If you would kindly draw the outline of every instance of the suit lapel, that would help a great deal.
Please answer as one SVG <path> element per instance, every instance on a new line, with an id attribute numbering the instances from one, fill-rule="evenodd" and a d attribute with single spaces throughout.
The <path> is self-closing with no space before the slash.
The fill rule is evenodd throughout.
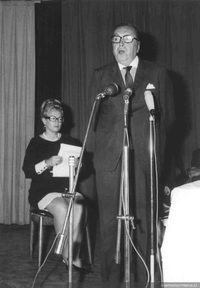
<path id="1" fill-rule="evenodd" d="M 117 110 L 121 110 L 121 108 L 120 108 L 123 104 L 123 99 L 122 95 L 123 95 L 125 89 L 125 85 L 120 71 L 118 66 L 117 62 L 114 62 L 110 71 L 111 75 L 110 76 L 111 82 L 117 83 L 119 90 L 116 96 L 112 97 L 109 98 L 109 99 L 115 106 Z"/>
<path id="2" fill-rule="evenodd" d="M 123 96 L 125 89 L 125 85 L 120 71 L 118 66 L 117 62 L 113 62 L 113 63 L 108 76 L 110 82 L 109 84 L 114 82 L 115 83 L 119 86 L 119 90 L 117 96 L 113 97 L 110 97 L 109 100 L 113 102 L 113 103 L 116 107 L 116 109 L 120 109 L 119 106 L 120 108 L 123 104 Z M 136 95 L 136 92 L 139 87 L 141 87 L 141 83 L 143 82 L 145 78 L 147 73 L 146 71 L 146 67 L 144 61 L 140 59 L 139 62 L 135 77 L 135 79 L 133 87 L 133 92 L 132 103 L 136 103 L 138 102 L 140 97 L 143 97 L 140 94 Z"/>
<path id="3" fill-rule="evenodd" d="M 116 83 L 119 87 L 119 93 L 121 94 L 124 90 L 125 89 L 125 85 L 120 71 L 118 66 L 117 62 L 114 62 L 111 70 L 113 80 L 114 78 L 115 80 L 117 83 Z"/>
<path id="4" fill-rule="evenodd" d="M 146 76 L 146 71 L 144 62 L 140 59 L 139 62 L 138 67 L 136 71 L 135 79 L 133 89 L 135 91 L 139 88 L 141 83 L 144 79 Z"/>
<path id="5" fill-rule="evenodd" d="M 140 59 L 139 62 L 135 77 L 133 89 L 135 91 L 140 87 L 141 83 L 144 79 L 146 76 L 146 70 L 144 61 Z M 125 89 L 125 85 L 120 71 L 118 66 L 117 62 L 114 62 L 111 71 L 111 79 L 114 79 L 119 86 L 120 91 L 119 92 L 119 93 L 123 93 Z"/>

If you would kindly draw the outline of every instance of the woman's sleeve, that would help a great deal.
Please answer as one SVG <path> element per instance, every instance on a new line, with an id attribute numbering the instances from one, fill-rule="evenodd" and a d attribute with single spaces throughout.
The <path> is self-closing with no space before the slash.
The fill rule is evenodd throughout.
<path id="1" fill-rule="evenodd" d="M 29 144 L 26 150 L 25 156 L 22 169 L 23 169 L 26 178 L 34 178 L 40 174 L 47 169 L 44 160 L 42 162 L 38 155 L 37 146 L 34 140 L 32 139 Z M 36 168 L 37 166 L 37 170 Z"/>

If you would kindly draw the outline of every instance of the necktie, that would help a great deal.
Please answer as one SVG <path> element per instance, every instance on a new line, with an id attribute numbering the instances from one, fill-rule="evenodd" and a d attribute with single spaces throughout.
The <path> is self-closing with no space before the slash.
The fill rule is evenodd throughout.
<path id="1" fill-rule="evenodd" d="M 123 68 L 126 70 L 125 79 L 125 84 L 126 88 L 131 88 L 132 90 L 133 86 L 133 79 L 130 73 L 130 71 L 132 67 L 133 66 L 128 66 Z"/>

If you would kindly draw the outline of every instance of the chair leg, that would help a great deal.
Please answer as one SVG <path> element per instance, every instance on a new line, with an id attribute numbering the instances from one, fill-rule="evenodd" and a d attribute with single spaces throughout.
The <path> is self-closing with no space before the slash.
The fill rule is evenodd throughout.
<path id="1" fill-rule="evenodd" d="M 38 238 L 39 242 L 39 246 L 38 261 L 38 269 L 41 266 L 42 262 L 42 256 L 43 240 L 43 217 L 38 217 L 40 218 L 39 221 L 39 236 L 38 234 L 39 240 Z"/>
<path id="2" fill-rule="evenodd" d="M 33 250 L 34 234 L 34 222 L 32 218 L 32 213 L 30 213 L 30 236 L 29 251 L 30 259 L 32 259 L 33 255 Z"/>
<path id="3" fill-rule="evenodd" d="M 92 266 L 92 259 L 91 244 L 90 233 L 89 229 L 89 225 L 87 223 L 86 228 L 86 233 L 87 243 L 87 247 L 89 259 L 89 262 Z"/>

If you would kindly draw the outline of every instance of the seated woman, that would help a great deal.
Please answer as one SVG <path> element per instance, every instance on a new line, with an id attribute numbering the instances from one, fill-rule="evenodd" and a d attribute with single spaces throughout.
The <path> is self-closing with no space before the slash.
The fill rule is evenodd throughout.
<path id="1" fill-rule="evenodd" d="M 68 199 L 62 197 L 62 195 L 69 186 L 69 178 L 65 177 L 52 177 L 52 170 L 53 166 L 58 165 L 63 161 L 62 157 L 58 155 L 61 143 L 78 146 L 76 141 L 68 135 L 61 134 L 60 130 L 63 122 L 64 121 L 62 104 L 57 99 L 48 99 L 41 105 L 41 119 L 44 125 L 44 133 L 31 139 L 26 151 L 23 166 L 23 170 L 25 174 L 26 178 L 31 178 L 32 180 L 29 192 L 29 202 L 32 207 L 47 210 L 54 216 L 54 226 L 57 234 L 62 230 L 68 207 Z M 73 267 L 80 272 L 85 274 L 91 272 L 91 268 L 89 264 L 82 261 L 79 256 L 83 233 L 84 226 L 86 223 L 86 211 L 84 207 L 84 198 L 80 193 L 76 193 L 74 204 L 74 215 L 73 246 Z M 62 253 L 64 263 L 68 264 L 68 245 L 66 240 Z"/>

